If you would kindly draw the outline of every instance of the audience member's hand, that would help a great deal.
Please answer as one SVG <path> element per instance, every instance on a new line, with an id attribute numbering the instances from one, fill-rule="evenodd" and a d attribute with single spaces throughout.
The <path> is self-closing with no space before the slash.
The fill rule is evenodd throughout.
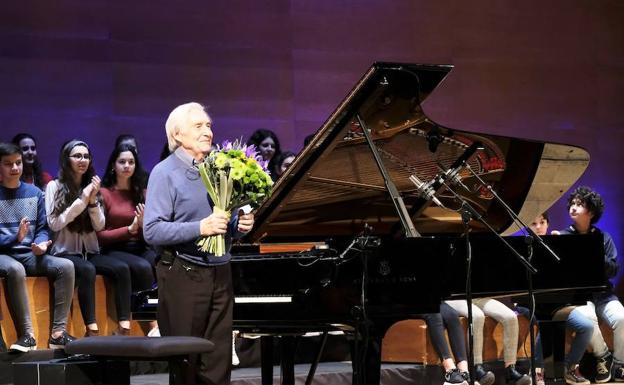
<path id="1" fill-rule="evenodd" d="M 200 225 L 200 234 L 203 236 L 217 235 L 226 233 L 229 219 L 226 213 L 222 212 L 216 212 L 201 220 Z"/>
<path id="2" fill-rule="evenodd" d="M 141 228 L 143 227 L 144 209 L 145 205 L 142 203 L 138 203 L 140 204 L 136 205 L 134 213 L 135 213 L 135 218 L 136 218 L 138 222 L 138 226 Z"/>
<path id="3" fill-rule="evenodd" d="M 135 216 L 132 223 L 128 226 L 128 230 L 131 235 L 137 235 L 139 231 L 139 224 L 137 216 L 135 214 Z"/>
<path id="4" fill-rule="evenodd" d="M 42 255 L 46 253 L 48 248 L 52 243 L 52 240 L 47 240 L 49 241 L 45 241 L 38 244 L 34 243 L 31 244 L 31 248 L 34 255 L 38 256 Z"/>
<path id="5" fill-rule="evenodd" d="M 21 243 L 28 233 L 29 229 L 29 223 L 28 219 L 25 217 L 20 220 L 20 222 L 19 227 L 17 235 L 17 243 Z"/>
<path id="6" fill-rule="evenodd" d="M 551 230 L 551 235 L 561 235 L 561 232 L 557 230 L 553 230 L 552 232 Z"/>
<path id="7" fill-rule="evenodd" d="M 97 192 L 98 193 L 100 189 L 100 185 L 101 181 L 99 177 L 96 175 L 94 175 L 90 184 L 91 185 L 93 186 L 89 196 L 89 203 L 94 204 L 96 203 Z"/>
<path id="8" fill-rule="evenodd" d="M 245 233 L 249 232 L 252 228 L 254 224 L 255 219 L 254 218 L 254 213 L 244 214 L 242 210 L 239 211 L 238 227 L 238 231 L 241 232 Z"/>
<path id="9" fill-rule="evenodd" d="M 82 193 L 81 198 L 89 203 L 91 194 L 94 188 L 93 183 L 89 183 L 83 190 Z"/>

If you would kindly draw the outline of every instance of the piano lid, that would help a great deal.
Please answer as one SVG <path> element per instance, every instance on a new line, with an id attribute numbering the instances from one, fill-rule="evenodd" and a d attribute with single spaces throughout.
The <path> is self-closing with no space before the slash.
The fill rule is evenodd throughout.
<path id="1" fill-rule="evenodd" d="M 354 235 L 362 231 L 365 223 L 372 225 L 374 234 L 389 235 L 403 233 L 398 216 L 356 117 L 358 113 L 371 131 L 373 140 L 392 179 L 404 200 L 416 229 L 422 234 L 459 233 L 463 230 L 457 204 L 445 187 L 436 185 L 439 198 L 448 209 L 440 208 L 422 199 L 408 178 L 414 174 L 424 181 L 430 181 L 439 171 L 439 165 L 447 169 L 470 148 L 479 148 L 466 160 L 472 169 L 492 186 L 525 223 L 529 223 L 561 197 L 583 173 L 589 162 L 589 153 L 578 147 L 459 130 L 441 126 L 427 117 L 422 104 L 453 68 L 449 65 L 432 65 L 375 63 L 366 73 L 323 125 L 275 185 L 273 194 L 257 210 L 255 227 L 249 235 L 249 240 L 294 240 Z M 475 177 L 465 169 L 458 174 L 470 192 L 460 187 L 453 188 L 481 212 L 490 225 L 500 233 L 512 233 L 517 230 L 502 207 L 493 199 L 489 190 L 479 185 Z M 487 231 L 482 224 L 472 221 L 473 231 Z"/>

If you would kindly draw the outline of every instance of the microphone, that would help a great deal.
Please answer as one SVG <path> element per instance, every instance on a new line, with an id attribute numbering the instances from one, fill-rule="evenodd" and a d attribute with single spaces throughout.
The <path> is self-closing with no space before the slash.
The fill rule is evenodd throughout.
<path id="1" fill-rule="evenodd" d="M 459 175 L 460 171 L 468 165 L 464 160 L 460 165 L 447 169 L 446 169 L 440 164 L 438 164 L 438 168 L 440 169 L 441 173 L 437 174 L 434 180 L 438 180 L 440 184 L 446 181 L 452 185 L 458 185 L 465 189 L 466 191 L 471 192 L 470 188 L 463 183 Z"/>
<path id="2" fill-rule="evenodd" d="M 427 183 L 424 182 L 419 178 L 415 175 L 410 175 L 409 180 L 415 185 L 418 192 L 419 192 L 420 196 L 429 201 L 430 200 L 434 202 L 437 205 L 441 207 L 445 207 L 439 199 L 435 195 L 435 191 L 431 186 L 435 179 Z"/>

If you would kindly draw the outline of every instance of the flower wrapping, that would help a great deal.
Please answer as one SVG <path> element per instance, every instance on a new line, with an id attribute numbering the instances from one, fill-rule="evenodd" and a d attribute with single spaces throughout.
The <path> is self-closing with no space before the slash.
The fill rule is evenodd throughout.
<path id="1" fill-rule="evenodd" d="M 229 216 L 233 209 L 247 205 L 257 208 L 270 194 L 273 183 L 268 171 L 268 161 L 264 161 L 253 145 L 247 146 L 237 139 L 233 142 L 226 141 L 205 157 L 203 161 L 197 165 L 203 183 L 214 205 L 213 212 L 223 211 Z M 213 235 L 199 238 L 197 242 L 199 250 L 219 256 L 225 255 L 225 235 Z"/>

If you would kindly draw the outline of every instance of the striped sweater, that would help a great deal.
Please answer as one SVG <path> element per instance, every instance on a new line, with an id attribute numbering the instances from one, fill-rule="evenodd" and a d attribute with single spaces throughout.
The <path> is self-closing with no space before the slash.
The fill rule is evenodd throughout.
<path id="1" fill-rule="evenodd" d="M 40 243 L 49 240 L 49 232 L 46 218 L 44 196 L 43 192 L 33 185 L 26 183 L 20 183 L 19 187 L 14 189 L 4 187 L 0 185 L 0 252 L 14 254 L 30 252 L 32 243 Z M 17 242 L 17 236 L 20 220 L 25 217 L 30 223 L 28 233 L 21 242 Z"/>

